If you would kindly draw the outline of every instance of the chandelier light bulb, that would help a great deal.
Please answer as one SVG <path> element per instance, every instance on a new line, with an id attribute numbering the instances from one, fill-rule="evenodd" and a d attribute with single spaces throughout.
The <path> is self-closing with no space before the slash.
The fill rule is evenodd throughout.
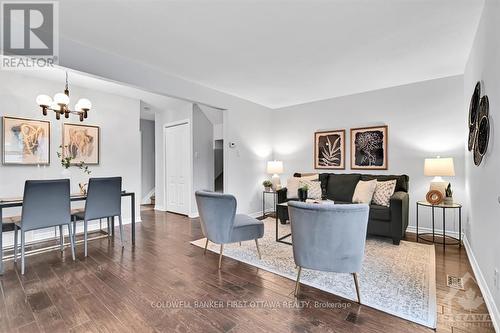
<path id="1" fill-rule="evenodd" d="M 57 93 L 54 97 L 54 101 L 58 104 L 62 106 L 67 106 L 69 103 L 69 97 L 63 93 Z"/>
<path id="2" fill-rule="evenodd" d="M 49 108 L 52 110 L 56 111 L 60 110 L 60 106 L 54 101 L 50 103 Z"/>
<path id="3" fill-rule="evenodd" d="M 82 109 L 80 110 L 86 111 L 90 110 L 92 108 L 92 104 L 89 99 L 83 98 L 77 102 L 77 105 Z"/>
<path id="4" fill-rule="evenodd" d="M 46 107 L 50 106 L 52 102 L 52 98 L 50 96 L 46 95 L 39 95 L 38 97 L 37 95 L 36 101 L 37 105 L 41 106 L 42 107 Z"/>

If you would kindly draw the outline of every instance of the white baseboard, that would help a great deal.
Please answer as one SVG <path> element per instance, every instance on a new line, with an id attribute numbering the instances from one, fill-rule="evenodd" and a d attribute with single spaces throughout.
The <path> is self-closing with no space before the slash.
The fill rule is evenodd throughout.
<path id="1" fill-rule="evenodd" d="M 464 245 L 472 268 L 483 297 L 489 312 L 494 328 L 496 332 L 500 332 L 500 313 L 498 308 L 495 303 L 493 296 L 489 289 L 483 274 L 479 266 L 471 247 L 467 237 L 463 237 Z"/>
<path id="2" fill-rule="evenodd" d="M 159 211 L 165 212 L 166 210 L 162 205 L 156 204 L 154 208 L 154 210 Z"/>
<path id="3" fill-rule="evenodd" d="M 142 198 L 141 203 L 142 204 L 148 204 L 150 203 L 150 199 L 151 197 L 155 192 L 155 188 L 153 188 L 147 195 Z"/>
<path id="4" fill-rule="evenodd" d="M 58 228 L 54 228 L 49 228 L 37 230 L 26 232 L 26 243 L 53 239 L 59 235 L 59 231 Z M 8 247 L 13 246 L 14 242 L 14 231 L 8 232 L 3 232 L 2 236 L 3 243 L 3 247 Z M 99 221 L 92 221 L 88 223 L 88 230 L 91 231 L 99 230 Z M 83 223 L 79 222 L 77 223 L 76 232 L 79 233 L 83 233 Z M 124 225 L 131 223 L 131 218 L 123 218 L 122 221 Z M 107 225 L 106 221 L 104 218 L 102 224 L 103 229 L 106 229 Z M 63 227 L 63 231 L 64 235 L 68 235 L 68 229 L 65 227 Z M 136 223 L 142 222 L 139 215 L 136 219 Z M 118 224 L 117 219 L 115 219 L 115 228 Z"/>

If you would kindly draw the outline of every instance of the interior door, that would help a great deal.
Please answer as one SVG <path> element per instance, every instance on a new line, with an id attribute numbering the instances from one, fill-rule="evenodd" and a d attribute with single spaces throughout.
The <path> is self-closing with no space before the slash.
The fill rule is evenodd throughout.
<path id="1" fill-rule="evenodd" d="M 186 123 L 167 128 L 165 137 L 166 141 L 165 145 L 166 149 L 166 181 L 167 211 L 181 214 L 188 215 L 189 211 L 189 172 L 190 168 L 189 163 L 189 157 L 190 153 L 189 144 L 189 125 Z"/>

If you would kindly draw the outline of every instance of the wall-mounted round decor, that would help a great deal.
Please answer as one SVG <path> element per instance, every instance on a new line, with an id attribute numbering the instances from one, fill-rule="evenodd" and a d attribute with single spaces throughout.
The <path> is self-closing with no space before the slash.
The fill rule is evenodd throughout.
<path id="1" fill-rule="evenodd" d="M 483 116 L 478 122 L 478 127 L 476 136 L 476 140 L 474 150 L 474 157 L 473 155 L 475 165 L 480 165 L 481 161 L 487 150 L 489 139 L 489 133 L 490 127 L 489 120 L 488 116 Z"/>
<path id="2" fill-rule="evenodd" d="M 470 152 L 473 148 L 476 134 L 478 117 L 480 105 L 481 93 L 481 83 L 478 81 L 475 87 L 474 92 L 471 98 L 469 109 L 469 117 L 468 122 L 469 130 L 468 145 L 468 149 Z"/>
<path id="3" fill-rule="evenodd" d="M 489 100 L 486 95 L 481 98 L 480 103 L 478 114 L 478 119 L 476 122 L 476 132 L 474 141 L 473 154 L 473 160 L 475 165 L 478 166 L 481 164 L 483 158 L 486 153 L 488 145 L 489 139 L 490 124 L 489 121 Z"/>

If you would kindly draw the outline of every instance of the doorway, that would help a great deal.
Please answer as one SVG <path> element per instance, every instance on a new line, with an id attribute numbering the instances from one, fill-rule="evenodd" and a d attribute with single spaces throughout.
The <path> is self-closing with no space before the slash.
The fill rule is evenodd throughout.
<path id="1" fill-rule="evenodd" d="M 224 188 L 224 171 L 223 169 L 224 165 L 223 146 L 224 148 L 223 140 L 214 140 L 214 186 L 215 192 L 219 192 L 222 193 Z"/>
<path id="2" fill-rule="evenodd" d="M 191 152 L 190 127 L 189 121 L 185 121 L 172 124 L 167 124 L 165 128 L 165 198 L 167 211 L 179 214 L 188 215 L 190 207 L 190 191 L 191 183 L 190 172 L 191 168 L 190 157 Z"/>

